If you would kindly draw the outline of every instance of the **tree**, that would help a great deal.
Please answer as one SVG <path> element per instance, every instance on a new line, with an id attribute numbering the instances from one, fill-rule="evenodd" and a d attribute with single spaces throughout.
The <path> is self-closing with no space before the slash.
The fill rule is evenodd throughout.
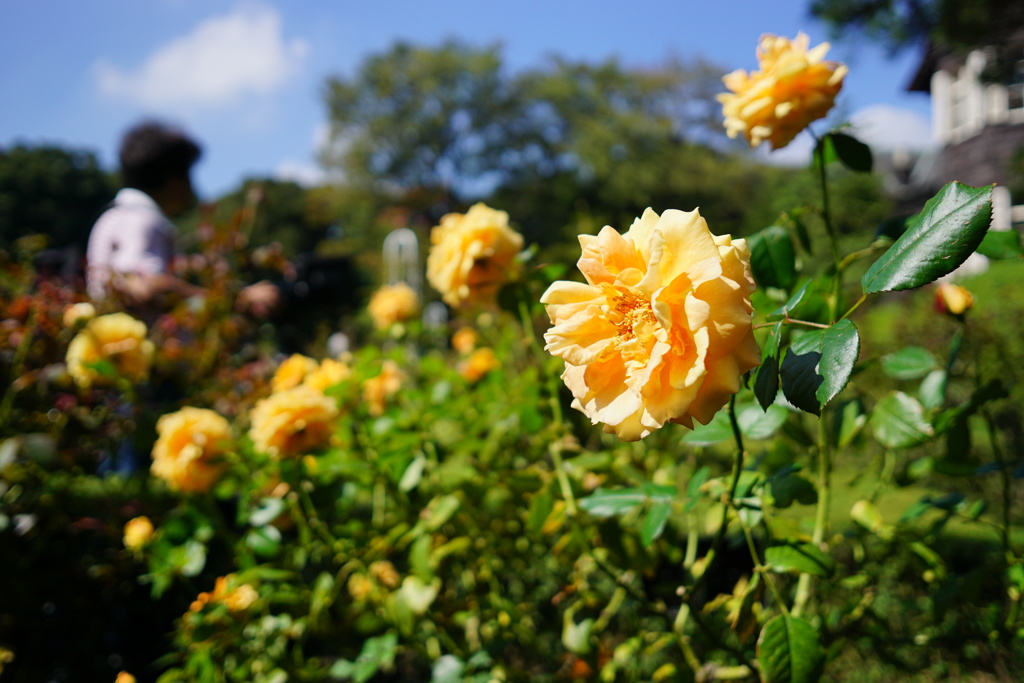
<path id="1" fill-rule="evenodd" d="M 966 50 L 980 46 L 1001 44 L 1024 25 L 1024 8 L 1018 0 L 812 0 L 809 11 L 812 15 L 828 24 L 836 37 L 861 34 L 885 46 L 893 53 L 912 47 L 930 43 L 947 49 Z"/>
<path id="2" fill-rule="evenodd" d="M 84 251 L 90 229 L 105 204 L 112 199 L 116 191 L 116 185 L 112 177 L 100 168 L 93 152 L 49 146 L 30 147 L 18 145 L 8 149 L 0 149 L 0 247 L 8 247 L 17 237 L 40 232 L 49 236 L 51 248 L 74 246 Z"/>
<path id="3" fill-rule="evenodd" d="M 439 188 L 457 198 L 472 194 L 474 189 L 496 183 L 511 162 L 507 150 L 524 150 L 530 146 L 530 131 L 524 128 L 523 106 L 513 83 L 503 75 L 498 47 L 475 49 L 451 41 L 434 50 L 398 43 L 386 53 L 367 59 L 353 79 L 329 78 L 325 93 L 331 124 L 331 141 L 323 159 L 326 166 L 340 168 L 350 182 L 383 182 L 399 189 Z"/>

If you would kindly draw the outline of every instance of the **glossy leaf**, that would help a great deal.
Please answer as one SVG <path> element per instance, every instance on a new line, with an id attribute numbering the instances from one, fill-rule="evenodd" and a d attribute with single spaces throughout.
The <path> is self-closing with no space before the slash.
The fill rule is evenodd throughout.
<path id="1" fill-rule="evenodd" d="M 999 260 L 1014 259 L 1024 257 L 1024 248 L 1022 248 L 1019 235 L 1015 229 L 1009 230 L 989 230 L 977 249 L 978 253 L 992 259 Z"/>
<path id="2" fill-rule="evenodd" d="M 835 569 L 835 564 L 831 557 L 815 545 L 811 543 L 803 543 L 791 542 L 786 544 L 769 546 L 765 552 L 765 561 L 774 571 L 782 573 L 806 573 L 820 577 L 827 577 L 832 575 Z"/>
<path id="3" fill-rule="evenodd" d="M 922 381 L 918 390 L 918 396 L 924 408 L 928 410 L 936 410 L 942 407 L 945 400 L 945 395 L 947 383 L 947 373 L 943 370 L 933 370 Z"/>
<path id="4" fill-rule="evenodd" d="M 860 340 L 856 328 L 850 320 L 842 320 L 826 329 L 807 332 L 792 343 L 782 364 L 780 373 L 783 391 L 787 399 L 795 406 L 818 416 L 822 407 L 838 394 L 847 384 L 859 354 Z"/>
<path id="5" fill-rule="evenodd" d="M 813 625 L 803 619 L 785 614 L 781 614 L 769 620 L 763 628 L 757 643 L 757 656 L 763 683 L 817 683 L 821 677 L 825 661 L 824 653 L 816 630 Z"/>
<path id="6" fill-rule="evenodd" d="M 672 510 L 671 502 L 660 502 L 653 505 L 647 513 L 642 524 L 641 535 L 641 539 L 644 545 L 649 547 L 662 535 Z"/>
<path id="7" fill-rule="evenodd" d="M 774 311 L 767 317 L 767 321 L 776 321 L 785 319 L 801 302 L 807 293 L 812 281 L 808 280 L 790 298 L 785 304 Z"/>
<path id="8" fill-rule="evenodd" d="M 871 173 L 873 166 L 873 157 L 870 149 L 867 145 L 848 134 L 839 132 L 834 132 L 829 134 L 835 149 L 836 154 L 843 165 L 853 171 Z"/>
<path id="9" fill-rule="evenodd" d="M 696 425 L 694 430 L 686 434 L 683 438 L 683 442 L 695 446 L 708 446 L 734 438 L 727 410 L 720 410 L 707 425 Z"/>
<path id="10" fill-rule="evenodd" d="M 756 372 L 754 383 L 754 395 L 765 412 L 775 402 L 779 387 L 779 349 L 781 338 L 782 322 L 776 322 L 771 329 L 762 350 L 762 361 Z"/>
<path id="11" fill-rule="evenodd" d="M 862 286 L 865 293 L 905 290 L 921 286 L 953 271 L 962 264 L 981 242 L 990 224 L 992 187 L 975 188 L 954 181 L 943 187 L 937 195 L 926 203 L 923 211 L 911 221 L 906 231 L 869 269 L 862 278 Z"/>
<path id="12" fill-rule="evenodd" d="M 787 289 L 792 285 L 796 277 L 795 248 L 792 240 L 787 230 L 780 226 L 770 226 L 746 239 L 751 253 L 750 262 L 754 277 L 760 287 L 776 287 Z"/>
<path id="13" fill-rule="evenodd" d="M 883 445 L 892 448 L 904 448 L 923 443 L 934 435 L 934 428 L 925 420 L 922 406 L 913 398 L 902 392 L 892 392 L 886 396 L 876 405 L 871 418 L 875 438 Z"/>
<path id="14" fill-rule="evenodd" d="M 916 379 L 923 377 L 939 366 L 933 354 L 926 349 L 918 346 L 908 346 L 896 352 L 885 355 L 881 360 L 882 369 L 890 377 L 901 380 Z"/>
<path id="15" fill-rule="evenodd" d="M 769 438 L 774 435 L 786 420 L 791 412 L 781 405 L 770 405 L 763 411 L 756 406 L 749 405 L 740 411 L 737 420 L 742 434 L 751 440 L 761 440 Z"/>

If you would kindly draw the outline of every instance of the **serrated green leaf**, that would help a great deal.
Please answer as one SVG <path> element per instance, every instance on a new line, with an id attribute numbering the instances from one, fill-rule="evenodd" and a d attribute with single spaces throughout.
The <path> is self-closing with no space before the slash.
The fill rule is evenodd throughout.
<path id="1" fill-rule="evenodd" d="M 870 173 L 873 168 L 873 158 L 871 150 L 867 145 L 848 134 L 839 132 L 830 133 L 837 156 L 842 163 L 852 171 Z"/>
<path id="2" fill-rule="evenodd" d="M 645 546 L 650 547 L 663 533 L 672 509 L 671 503 L 664 502 L 660 502 L 653 505 L 648 511 L 644 519 L 641 530 L 641 540 Z"/>
<path id="3" fill-rule="evenodd" d="M 892 392 L 883 398 L 875 407 L 871 419 L 875 438 L 883 445 L 892 448 L 904 448 L 923 443 L 934 435 L 934 428 L 925 420 L 922 406 L 913 398 L 902 392 Z"/>
<path id="4" fill-rule="evenodd" d="M 792 240 L 787 230 L 780 226 L 771 226 L 746 238 L 751 255 L 750 262 L 755 280 L 760 287 L 776 287 L 787 289 L 792 285 L 796 277 L 795 250 Z"/>
<path id="5" fill-rule="evenodd" d="M 943 187 L 937 195 L 927 202 L 922 212 L 912 220 L 904 234 L 869 268 L 862 278 L 862 288 L 866 294 L 915 288 L 933 281 L 955 270 L 977 249 L 990 225 L 992 186 L 977 189 L 954 181 Z"/>
<path id="6" fill-rule="evenodd" d="M 778 393 L 779 383 L 779 348 L 781 340 L 782 321 L 774 324 L 771 328 L 762 350 L 762 364 L 757 368 L 754 383 L 754 395 L 765 412 L 775 401 Z"/>
<path id="7" fill-rule="evenodd" d="M 842 320 L 826 329 L 807 332 L 793 342 L 790 346 L 781 367 L 780 373 L 783 391 L 787 399 L 796 407 L 819 416 L 821 408 L 839 393 L 847 384 L 859 354 L 860 339 L 856 328 L 850 320 Z"/>
<path id="8" fill-rule="evenodd" d="M 825 661 L 825 656 L 816 629 L 808 622 L 800 618 L 783 614 L 772 618 L 765 625 L 759 637 L 757 645 L 757 659 L 760 666 L 762 681 L 766 683 L 817 683 L 821 677 Z"/>
<path id="9" fill-rule="evenodd" d="M 826 553 L 812 543 L 788 542 L 789 543 L 770 546 L 765 551 L 765 561 L 774 571 L 782 573 L 806 573 L 820 577 L 826 577 L 831 576 L 835 569 L 834 560 Z"/>
<path id="10" fill-rule="evenodd" d="M 1022 248 L 1019 235 L 1015 229 L 1009 230 L 992 230 L 988 231 L 978 247 L 977 252 L 989 258 L 997 260 L 1015 259 L 1024 257 L 1024 248 Z"/>
<path id="11" fill-rule="evenodd" d="M 938 363 L 933 354 L 926 349 L 918 346 L 908 346 L 897 351 L 886 355 L 881 358 L 881 365 L 884 372 L 890 377 L 901 380 L 916 379 L 923 377 L 938 367 Z"/>
<path id="12" fill-rule="evenodd" d="M 767 316 L 767 321 L 772 322 L 782 320 L 786 318 L 802 301 L 808 291 L 812 281 L 808 280 L 791 296 L 787 302 Z"/>

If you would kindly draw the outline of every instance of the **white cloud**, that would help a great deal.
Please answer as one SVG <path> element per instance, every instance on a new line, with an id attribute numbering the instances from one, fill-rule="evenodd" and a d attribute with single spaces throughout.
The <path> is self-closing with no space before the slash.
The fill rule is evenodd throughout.
<path id="1" fill-rule="evenodd" d="M 240 5 L 230 14 L 210 18 L 199 24 L 191 32 L 157 48 L 139 67 L 125 69 L 100 60 L 93 67 L 97 87 L 101 93 L 135 102 L 145 106 L 167 108 L 202 106 L 214 107 L 233 103 L 246 94 L 266 95 L 283 85 L 298 69 L 308 50 L 308 43 L 299 39 L 286 40 L 282 33 L 281 18 L 277 11 L 267 5 L 249 3 Z"/>
<path id="2" fill-rule="evenodd" d="M 874 149 L 888 151 L 903 150 L 908 151 L 925 149 L 934 146 L 929 118 L 913 111 L 892 106 L 879 104 L 862 108 L 850 117 L 854 135 Z"/>
<path id="3" fill-rule="evenodd" d="M 317 164 L 309 162 L 297 161 L 288 159 L 280 163 L 274 171 L 274 177 L 279 180 L 286 181 L 291 181 L 306 187 L 313 187 L 325 184 L 327 180 L 327 176 L 324 170 Z"/>

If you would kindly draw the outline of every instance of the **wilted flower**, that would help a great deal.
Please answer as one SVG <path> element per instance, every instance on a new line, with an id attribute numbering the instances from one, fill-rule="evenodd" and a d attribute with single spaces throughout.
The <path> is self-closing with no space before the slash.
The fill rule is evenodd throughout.
<path id="1" fill-rule="evenodd" d="M 464 327 L 456 331 L 452 337 L 451 342 L 452 347 L 461 355 L 468 355 L 475 348 L 477 341 L 477 334 L 472 328 Z"/>
<path id="2" fill-rule="evenodd" d="M 760 363 L 760 354 L 752 333 L 750 293 L 754 290 L 746 241 L 711 234 L 699 212 L 667 211 L 661 216 L 649 208 L 624 235 L 607 226 L 596 236 L 579 236 L 583 252 L 578 264 L 588 283 L 555 281 L 541 297 L 553 325 L 546 334 L 546 349 L 566 362 L 562 377 L 576 398 L 572 405 L 625 440 L 638 440 L 671 420 L 692 428 L 694 420 L 705 425 L 739 388 L 742 374 Z"/>
<path id="3" fill-rule="evenodd" d="M 405 377 L 395 362 L 391 360 L 384 360 L 380 374 L 363 382 L 363 398 L 368 405 L 368 410 L 371 415 L 378 416 L 384 413 L 388 397 L 389 398 L 400 390 Z"/>
<path id="4" fill-rule="evenodd" d="M 368 305 L 368 311 L 378 330 L 386 330 L 396 323 L 405 322 L 414 318 L 418 313 L 420 304 L 418 295 L 408 284 L 400 282 L 396 284 L 383 286 L 374 293 Z"/>
<path id="5" fill-rule="evenodd" d="M 271 380 L 271 385 L 273 392 L 290 389 L 302 383 L 309 373 L 317 369 L 318 365 L 315 360 L 301 354 L 295 353 L 281 363 Z"/>
<path id="6" fill-rule="evenodd" d="M 431 285 L 442 294 L 443 301 L 456 307 L 467 302 L 481 302 L 493 297 L 508 278 L 515 258 L 522 248 L 523 237 L 508 226 L 508 213 L 488 208 L 484 203 L 477 203 L 466 214 L 452 213 L 445 215 L 431 233 L 431 248 L 427 263 L 427 277 Z"/>
<path id="7" fill-rule="evenodd" d="M 189 611 L 196 612 L 201 610 L 208 604 L 223 603 L 229 611 L 234 612 L 244 611 L 253 605 L 258 600 L 258 593 L 250 584 L 235 585 L 236 577 L 233 573 L 222 577 L 218 577 L 215 582 L 215 589 L 211 592 L 203 592 L 198 595 L 196 600 L 191 603 Z"/>
<path id="8" fill-rule="evenodd" d="M 318 367 L 307 375 L 303 383 L 307 386 L 321 392 L 349 378 L 352 373 L 348 365 L 342 362 L 328 358 L 321 361 Z"/>
<path id="9" fill-rule="evenodd" d="M 66 356 L 68 372 L 79 386 L 86 387 L 105 381 L 106 377 L 93 366 L 103 363 L 109 363 L 117 374 L 133 382 L 142 382 L 148 375 L 154 351 L 154 344 L 145 338 L 147 331 L 146 325 L 125 313 L 115 313 L 94 318 L 70 342 Z"/>
<path id="10" fill-rule="evenodd" d="M 249 433 L 257 450 L 278 457 L 300 456 L 329 443 L 338 410 L 335 401 L 309 386 L 301 385 L 290 389 L 274 393 L 257 403 L 251 414 L 251 427 Z"/>
<path id="11" fill-rule="evenodd" d="M 469 382 L 477 382 L 490 371 L 499 368 L 501 364 L 498 360 L 492 348 L 482 348 L 473 351 L 469 357 L 460 362 L 457 369 L 460 375 Z"/>
<path id="12" fill-rule="evenodd" d="M 801 32 L 794 40 L 767 34 L 761 37 L 757 52 L 760 69 L 749 74 L 740 68 L 722 78 L 730 92 L 717 95 L 722 105 L 728 137 L 744 136 L 752 148 L 767 139 L 774 150 L 784 147 L 811 122 L 824 117 L 831 108 L 847 72 L 846 65 L 823 59 L 830 46 L 826 42 L 808 51 L 809 37 Z"/>
<path id="13" fill-rule="evenodd" d="M 95 308 L 91 303 L 85 302 L 80 302 L 69 306 L 65 309 L 63 317 L 63 325 L 68 328 L 72 328 L 78 324 L 86 322 L 92 319 L 96 316 L 96 312 Z"/>
<path id="14" fill-rule="evenodd" d="M 939 284 L 936 289 L 934 303 L 936 310 L 954 317 L 961 318 L 972 308 L 974 303 L 973 296 L 970 291 L 961 286 L 945 282 Z"/>
<path id="15" fill-rule="evenodd" d="M 153 449 L 151 471 L 154 476 L 165 480 L 172 489 L 190 492 L 200 492 L 208 490 L 217 482 L 225 466 L 217 460 L 231 444 L 230 426 L 226 419 L 212 410 L 186 407 L 176 412 L 164 415 L 157 422 L 158 439 Z"/>
<path id="16" fill-rule="evenodd" d="M 147 516 L 140 516 L 130 520 L 124 525 L 123 534 L 123 542 L 125 547 L 131 550 L 138 550 L 148 544 L 152 538 L 155 530 L 153 525 Z"/>

